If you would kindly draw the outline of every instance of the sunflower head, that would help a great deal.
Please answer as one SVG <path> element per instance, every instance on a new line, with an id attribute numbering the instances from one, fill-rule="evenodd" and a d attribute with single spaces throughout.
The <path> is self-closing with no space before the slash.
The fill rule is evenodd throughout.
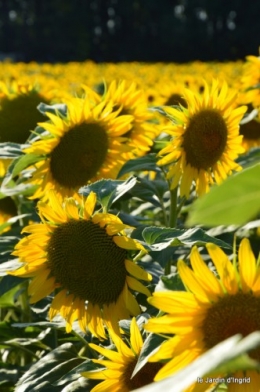
<path id="1" fill-rule="evenodd" d="M 238 253 L 238 265 L 236 265 L 236 256 L 232 263 L 227 255 L 217 246 L 211 243 L 207 244 L 207 249 L 216 269 L 216 273 L 209 269 L 200 255 L 196 246 L 192 250 L 190 258 L 192 270 L 182 259 L 177 263 L 180 276 L 188 292 L 156 292 L 148 301 L 157 308 L 167 313 L 164 316 L 149 320 L 145 327 L 149 332 L 174 334 L 175 336 L 163 343 L 159 350 L 151 359 L 152 362 L 168 358 L 167 364 L 157 373 L 156 380 L 169 376 L 188 364 L 219 343 L 236 334 L 240 334 L 244 337 L 260 329 L 260 279 L 259 258 L 257 263 L 248 239 L 242 239 Z M 255 370 L 246 375 L 251 377 L 252 384 L 258 386 L 254 391 L 259 389 L 260 375 Z M 256 348 L 250 352 L 249 356 L 258 361 L 260 360 L 260 349 Z M 239 377 L 239 373 L 235 373 L 233 377 Z"/>
<path id="2" fill-rule="evenodd" d="M 160 165 L 169 165 L 168 178 L 172 180 L 172 188 L 174 188 L 180 183 L 180 190 L 181 196 L 189 196 L 191 186 L 194 180 L 196 184 L 196 191 L 200 195 L 208 191 L 209 185 L 215 182 L 219 183 L 224 179 L 234 170 L 240 170 L 239 166 L 235 161 L 238 155 L 244 151 L 242 147 L 242 137 L 239 133 L 239 123 L 246 110 L 246 106 L 235 108 L 236 92 L 229 91 L 226 82 L 221 87 L 217 81 L 213 81 L 211 88 L 205 82 L 205 88 L 202 94 L 195 93 L 188 89 L 184 89 L 183 96 L 187 104 L 187 108 L 183 107 L 179 110 L 175 108 L 165 108 L 166 115 L 171 118 L 174 124 L 168 127 L 165 131 L 174 137 L 166 147 L 161 150 L 158 155 L 161 157 L 158 163 Z"/>
<path id="3" fill-rule="evenodd" d="M 260 108 L 260 91 L 259 87 L 260 79 L 260 57 L 254 56 L 247 56 L 246 61 L 244 65 L 241 80 L 241 89 L 247 99 L 247 103 L 252 103 L 254 108 Z"/>
<path id="4" fill-rule="evenodd" d="M 152 112 L 149 112 L 146 97 L 144 91 L 139 88 L 135 83 L 128 83 L 124 80 L 118 83 L 114 80 L 110 84 L 102 99 L 108 100 L 113 102 L 113 109 L 119 116 L 128 114 L 132 116 L 131 128 L 123 135 L 126 137 L 126 143 L 133 148 L 134 154 L 137 156 L 142 156 L 148 151 L 149 151 L 153 143 L 153 139 L 157 136 L 159 131 L 154 123 L 152 123 L 153 117 Z"/>
<path id="5" fill-rule="evenodd" d="M 25 143 L 30 135 L 30 131 L 34 129 L 39 121 L 44 121 L 44 116 L 37 110 L 37 106 L 41 103 L 49 104 L 51 100 L 50 94 L 46 94 L 44 90 L 42 91 L 38 86 L 30 84 L 21 84 L 13 80 L 11 84 L 2 82 L 0 84 L 0 143 L 6 142 Z"/>
<path id="6" fill-rule="evenodd" d="M 132 116 L 128 115 L 118 117 L 113 111 L 113 106 L 111 102 L 98 102 L 88 94 L 85 99 L 73 98 L 67 102 L 67 118 L 58 114 L 46 113 L 51 121 L 38 124 L 48 133 L 40 136 L 40 140 L 33 141 L 30 147 L 25 149 L 25 153 L 30 153 L 38 155 L 39 159 L 29 181 L 39 186 L 32 198 L 46 197 L 46 191 L 53 188 L 64 197 L 75 195 L 77 190 L 82 186 L 101 178 L 116 178 L 118 172 L 125 161 L 123 154 L 132 150 L 125 142 L 126 138 L 121 136 L 131 128 Z"/>
<path id="7" fill-rule="evenodd" d="M 11 218 L 17 215 L 18 214 L 17 207 L 13 199 L 10 196 L 0 199 L 0 225 L 5 223 L 6 222 Z M 2 231 L 3 232 L 5 232 L 9 230 L 9 226 Z"/>
<path id="8" fill-rule="evenodd" d="M 83 204 L 72 198 L 67 199 L 63 202 L 55 195 L 54 191 L 50 191 L 49 204 L 39 201 L 38 206 L 39 212 L 42 222 L 25 227 L 22 231 L 30 234 L 16 245 L 14 253 L 24 265 L 12 274 L 17 276 L 34 278 L 29 287 L 31 302 L 35 302 L 55 291 L 55 295 L 49 313 L 51 319 L 60 312 L 67 322 L 67 332 L 71 329 L 73 321 L 78 320 L 81 328 L 85 331 L 87 326 L 92 333 L 101 338 L 105 337 L 104 323 L 119 334 L 118 320 L 139 314 L 140 310 L 138 303 L 130 290 L 134 290 L 149 295 L 149 290 L 138 279 L 146 281 L 151 279 L 150 275 L 128 258 L 128 250 L 137 251 L 144 250 L 141 244 L 126 235 L 125 230 L 130 228 L 121 221 L 117 216 L 107 213 L 94 211 L 96 204 L 96 195 L 91 192 Z"/>
<path id="9" fill-rule="evenodd" d="M 131 322 L 130 331 L 130 347 L 125 343 L 123 339 L 118 336 L 111 330 L 109 330 L 109 334 L 115 345 L 117 351 L 109 350 L 91 343 L 90 342 L 90 347 L 110 360 L 98 359 L 92 359 L 93 362 L 105 367 L 106 368 L 99 371 L 94 371 L 83 372 L 82 375 L 90 379 L 104 380 L 90 391 L 92 392 L 112 390 L 111 391 L 125 392 L 132 391 L 148 384 L 152 383 L 155 376 L 158 371 L 162 366 L 160 363 L 146 363 L 137 374 L 132 377 L 133 372 L 138 360 L 143 344 L 143 340 L 135 318 L 133 318 Z"/>

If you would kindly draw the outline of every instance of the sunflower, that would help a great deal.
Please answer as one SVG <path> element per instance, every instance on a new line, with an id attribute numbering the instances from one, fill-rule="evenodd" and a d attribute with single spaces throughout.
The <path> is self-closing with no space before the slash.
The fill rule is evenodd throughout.
<path id="1" fill-rule="evenodd" d="M 156 361 L 164 359 L 170 360 L 158 373 L 154 380 L 160 380 L 174 373 L 194 360 L 202 354 L 224 340 L 236 334 L 240 334 L 244 337 L 255 331 L 260 330 L 260 256 L 257 263 L 248 239 L 242 239 L 238 254 L 238 268 L 219 247 L 211 243 L 207 244 L 207 249 L 218 272 L 219 278 L 208 268 L 202 259 L 196 247 L 192 248 L 191 258 L 192 271 L 181 259 L 178 263 L 179 274 L 189 292 L 156 292 L 148 300 L 152 305 L 169 314 L 148 321 L 145 327 L 148 331 L 159 333 L 176 334 L 162 345 L 158 352 L 153 355 L 150 361 Z M 259 391 L 260 379 L 260 374 L 255 371 L 246 371 L 244 376 L 251 378 L 250 391 Z M 250 354 L 251 358 L 260 361 L 260 349 L 256 348 Z M 236 391 L 240 390 L 237 384 L 228 384 L 228 391 Z M 240 372 L 233 374 L 235 378 L 242 377 Z"/>
<path id="2" fill-rule="evenodd" d="M 169 106 L 176 106 L 181 104 L 183 107 L 187 107 L 186 101 L 183 97 L 183 92 L 185 88 L 185 87 L 184 83 L 166 80 L 161 86 L 160 94 L 162 98 L 162 105 Z"/>
<path id="3" fill-rule="evenodd" d="M 96 202 L 96 194 L 92 192 L 81 206 L 74 198 L 66 198 L 63 204 L 51 189 L 48 203 L 38 202 L 39 214 L 43 223 L 32 224 L 24 228 L 23 232 L 30 233 L 30 235 L 20 240 L 13 253 L 24 264 L 19 270 L 13 271 L 12 275 L 23 277 L 34 277 L 29 287 L 30 303 L 36 302 L 55 291 L 55 296 L 50 307 L 49 316 L 52 320 L 59 312 L 67 322 L 66 329 L 68 333 L 71 329 L 73 321 L 77 319 L 82 330 L 86 331 L 87 327 L 96 337 L 105 338 L 104 322 L 117 333 L 119 333 L 118 320 L 140 314 L 140 308 L 130 289 L 149 295 L 149 290 L 141 283 L 137 279 L 148 281 L 152 277 L 132 261 L 127 258 L 127 250 L 144 250 L 141 244 L 125 235 L 125 231 L 129 226 L 124 225 L 118 217 L 108 213 L 98 212 L 94 213 Z"/>
<path id="4" fill-rule="evenodd" d="M 40 140 L 33 141 L 30 147 L 24 149 L 24 152 L 39 155 L 39 161 L 35 164 L 36 168 L 28 182 L 39 186 L 32 198 L 38 198 L 45 197 L 47 190 L 53 189 L 64 197 L 75 195 L 77 190 L 82 186 L 102 178 L 116 178 L 118 172 L 125 161 L 122 157 L 123 153 L 131 151 L 131 147 L 124 144 L 126 138 L 120 137 L 131 128 L 132 116 L 123 116 L 117 117 L 116 113 L 112 112 L 112 103 L 103 101 L 98 104 L 92 101 L 89 94 L 85 99 L 73 98 L 67 102 L 68 113 L 65 118 L 58 114 L 46 113 L 51 121 L 38 124 L 49 134 L 40 134 Z"/>
<path id="5" fill-rule="evenodd" d="M 190 189 L 193 181 L 196 181 L 196 190 L 199 195 L 206 193 L 209 188 L 209 184 L 215 183 L 220 183 L 233 170 L 237 170 L 241 169 L 239 165 L 234 162 L 238 155 L 244 151 L 242 147 L 242 137 L 239 133 L 239 123 L 247 108 L 243 106 L 234 109 L 234 103 L 236 99 L 236 92 L 229 90 L 225 82 L 220 89 L 218 81 L 213 80 L 211 90 L 205 82 L 205 88 L 202 94 L 195 93 L 190 90 L 184 89 L 183 96 L 187 104 L 187 109 L 183 108 L 179 110 L 175 108 L 164 108 L 168 116 L 173 119 L 175 124 L 164 130 L 174 137 L 166 147 L 161 150 L 158 155 L 163 157 L 158 162 L 159 165 L 170 165 L 167 175 L 168 179 L 172 179 L 171 189 L 175 189 L 181 179 L 180 190 L 181 196 L 189 196 Z"/>
<path id="6" fill-rule="evenodd" d="M 131 128 L 124 135 L 127 139 L 127 144 L 132 147 L 136 156 L 142 156 L 149 150 L 153 144 L 153 140 L 157 135 L 159 131 L 154 123 L 151 122 L 153 115 L 148 110 L 146 97 L 143 91 L 137 87 L 136 83 L 127 84 L 125 80 L 117 83 L 114 79 L 109 86 L 103 98 L 113 102 L 114 106 L 113 110 L 117 112 L 119 116 L 129 114 L 132 116 Z"/>
<path id="7" fill-rule="evenodd" d="M 9 196 L 6 197 L 1 199 L 0 200 L 0 225 L 4 224 L 5 223 L 11 218 L 17 215 L 18 213 L 16 204 L 13 199 Z M 10 227 L 6 227 L 1 231 L 2 233 L 10 230 Z"/>
<path id="8" fill-rule="evenodd" d="M 163 366 L 159 363 L 146 363 L 136 375 L 131 378 L 133 372 L 143 345 L 143 340 L 135 318 L 133 318 L 130 327 L 130 348 L 126 345 L 124 341 L 111 330 L 110 329 L 109 333 L 116 347 L 117 351 L 110 350 L 91 343 L 88 345 L 109 360 L 99 359 L 92 359 L 93 362 L 105 367 L 105 369 L 83 372 L 81 375 L 90 379 L 105 380 L 93 388 L 90 392 L 104 392 L 108 391 L 119 392 L 126 392 L 134 390 L 153 382 L 154 377 L 158 371 Z"/>
<path id="9" fill-rule="evenodd" d="M 13 80 L 11 84 L 2 82 L 0 82 L 0 142 L 25 143 L 30 135 L 30 131 L 36 127 L 37 123 L 44 120 L 44 116 L 37 110 L 37 106 L 41 103 L 49 104 L 51 101 L 51 95 L 45 91 L 42 91 L 37 85 L 21 83 Z"/>
<path id="10" fill-rule="evenodd" d="M 243 137 L 243 142 L 242 144 L 246 151 L 247 151 L 253 147 L 259 147 L 260 145 L 260 113 L 258 113 L 258 115 L 250 121 L 242 124 L 240 126 L 240 133 Z M 249 104 L 248 107 L 248 113 L 252 112 L 253 108 L 251 104 Z"/>
<path id="11" fill-rule="evenodd" d="M 260 57 L 252 56 L 247 56 L 245 62 L 241 79 L 241 89 L 244 93 L 247 98 L 247 103 L 252 103 L 254 108 L 260 108 L 260 90 L 259 86 L 260 82 Z"/>

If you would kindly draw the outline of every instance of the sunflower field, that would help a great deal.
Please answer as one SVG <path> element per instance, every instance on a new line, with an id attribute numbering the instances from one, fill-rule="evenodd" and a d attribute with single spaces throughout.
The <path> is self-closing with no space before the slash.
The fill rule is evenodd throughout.
<path id="1" fill-rule="evenodd" d="M 244 61 L 220 63 L 193 62 L 184 64 L 164 63 L 95 63 L 91 61 L 62 64 L 0 62 L 0 234 L 0 392 L 125 392 L 137 390 L 141 392 L 167 391 L 171 392 L 236 391 L 260 392 L 260 57 L 248 55 Z"/>

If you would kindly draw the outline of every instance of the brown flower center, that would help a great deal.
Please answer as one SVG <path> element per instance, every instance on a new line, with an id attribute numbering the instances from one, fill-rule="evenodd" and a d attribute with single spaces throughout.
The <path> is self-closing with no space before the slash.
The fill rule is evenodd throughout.
<path id="1" fill-rule="evenodd" d="M 175 105 L 181 105 L 186 108 L 187 108 L 187 103 L 185 99 L 179 94 L 175 93 L 176 94 L 171 94 L 169 98 L 167 100 L 164 105 L 168 106 Z"/>
<path id="2" fill-rule="evenodd" d="M 141 387 L 149 384 L 152 383 L 155 376 L 162 366 L 162 364 L 158 363 L 149 363 L 148 361 L 134 377 L 131 377 L 137 362 L 135 358 L 134 360 L 128 363 L 122 377 L 123 377 L 123 382 L 127 390 L 130 391 L 134 390 Z"/>
<path id="3" fill-rule="evenodd" d="M 62 287 L 81 299 L 100 305 L 116 302 L 125 285 L 126 277 L 126 271 L 124 262 L 126 257 L 126 251 L 115 244 L 112 237 L 107 234 L 105 229 L 90 221 L 80 220 L 72 220 L 57 227 L 51 235 L 47 248 L 47 258 L 51 274 Z"/>
<path id="4" fill-rule="evenodd" d="M 228 132 L 226 124 L 220 112 L 214 109 L 204 109 L 192 116 L 188 124 L 183 137 L 183 148 L 186 154 L 186 162 L 194 168 L 207 170 L 215 164 L 216 164 L 222 155 L 225 149 L 227 140 L 227 134 Z"/>
<path id="5" fill-rule="evenodd" d="M 0 199 L 0 214 L 4 215 L 2 216 L 12 217 L 17 215 L 17 207 L 15 203 L 11 197 L 6 197 L 2 199 Z"/>
<path id="6" fill-rule="evenodd" d="M 0 104 L 0 143 L 6 142 L 25 143 L 30 135 L 30 131 L 35 129 L 38 122 L 45 120 L 45 117 L 37 110 L 37 106 L 42 102 L 44 103 L 48 103 L 41 95 L 36 92 L 32 92 L 28 94 L 20 95 L 13 99 L 3 98 Z"/>
<path id="7" fill-rule="evenodd" d="M 260 330 L 260 297 L 256 297 L 251 293 L 244 293 L 240 292 L 234 295 L 227 295 L 221 298 L 208 309 L 206 316 L 202 325 L 202 330 L 204 338 L 205 347 L 209 349 L 226 339 L 236 334 L 240 334 L 244 337 L 255 331 Z M 253 350 L 250 356 L 255 359 L 260 360 L 260 348 Z"/>
<path id="8" fill-rule="evenodd" d="M 109 146 L 108 136 L 105 129 L 100 125 L 93 123 L 83 123 L 76 126 L 63 135 L 59 143 L 53 150 L 50 155 L 50 167 L 53 178 L 61 185 L 68 188 L 76 188 L 84 185 L 90 180 L 97 175 L 100 168 L 105 161 Z"/>
<path id="9" fill-rule="evenodd" d="M 245 139 L 254 140 L 260 139 L 260 123 L 253 119 L 250 122 L 243 124 L 240 125 L 240 134 L 244 136 Z"/>

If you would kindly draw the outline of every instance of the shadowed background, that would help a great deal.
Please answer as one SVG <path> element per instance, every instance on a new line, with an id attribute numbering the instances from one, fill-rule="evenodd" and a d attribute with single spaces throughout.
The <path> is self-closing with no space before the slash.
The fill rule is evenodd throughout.
<path id="1" fill-rule="evenodd" d="M 9 58 L 15 61 L 62 62 L 91 59 L 98 62 L 141 61 L 164 61 L 185 62 L 194 60 L 211 61 L 217 60 L 221 61 L 243 59 L 247 54 L 258 55 L 258 47 L 260 43 L 259 23 L 260 17 L 260 2 L 240 0 L 129 0 L 56 0 L 49 1 L 43 0 L 0 0 L 0 59 Z"/>

